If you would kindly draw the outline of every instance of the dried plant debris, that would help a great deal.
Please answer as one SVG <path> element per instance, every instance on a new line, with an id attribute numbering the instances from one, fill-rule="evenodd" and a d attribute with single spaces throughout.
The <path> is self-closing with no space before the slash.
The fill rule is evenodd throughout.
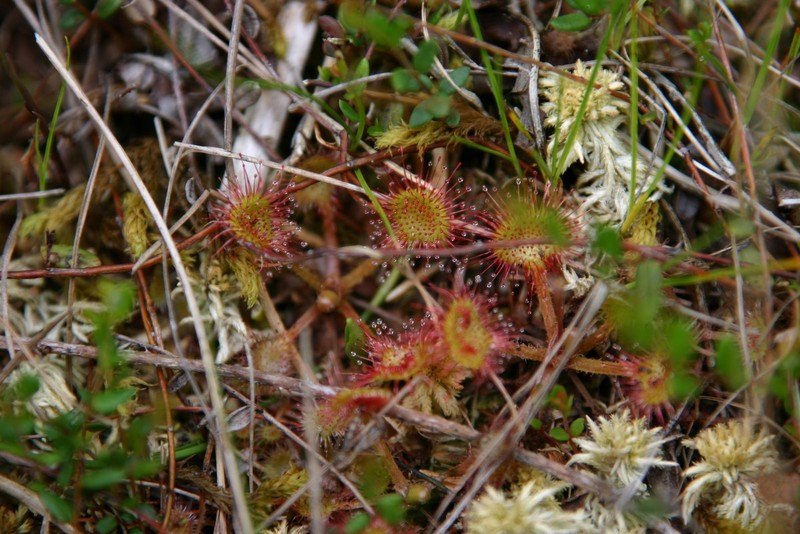
<path id="1" fill-rule="evenodd" d="M 491 533 L 798 532 L 800 363 L 798 112 L 798 11 L 791 2 L 714 2 L 597 0 L 457 2 L 145 1 L 68 0 L 40 3 L 15 2 L 3 11 L 0 81 L 0 235 L 4 235 L 0 290 L 0 532 L 35 532 L 54 527 L 66 532 Z"/>

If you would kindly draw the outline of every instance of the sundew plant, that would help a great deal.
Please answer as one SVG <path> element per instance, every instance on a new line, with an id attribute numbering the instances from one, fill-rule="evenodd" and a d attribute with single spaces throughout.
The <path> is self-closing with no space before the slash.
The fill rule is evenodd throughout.
<path id="1" fill-rule="evenodd" d="M 0 532 L 474 533 L 797 532 L 800 401 L 800 259 L 798 8 L 795 1 L 643 0 L 340 2 L 17 0 L 1 9 L 0 164 Z"/>

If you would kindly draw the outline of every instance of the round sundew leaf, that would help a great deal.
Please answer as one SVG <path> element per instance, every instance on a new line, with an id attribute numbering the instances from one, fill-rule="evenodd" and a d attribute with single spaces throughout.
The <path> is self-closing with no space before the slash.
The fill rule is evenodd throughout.
<path id="1" fill-rule="evenodd" d="M 569 240 L 573 233 L 574 229 L 567 217 L 558 206 L 552 206 L 529 195 L 521 195 L 508 201 L 502 206 L 493 229 L 493 241 L 531 241 L 530 244 L 507 245 L 493 249 L 493 254 L 502 269 L 508 271 L 521 270 L 536 278 L 557 267 L 561 262 L 561 255 L 566 251 Z"/>
<path id="2" fill-rule="evenodd" d="M 476 369 L 482 367 L 493 348 L 493 338 L 492 334 L 481 317 L 482 310 L 468 298 L 460 298 L 453 301 L 445 313 L 442 323 L 443 336 L 448 347 L 450 358 L 467 368 Z"/>
<path id="3" fill-rule="evenodd" d="M 454 222 L 450 207 L 443 195 L 433 190 L 420 187 L 402 190 L 392 194 L 386 204 L 387 215 L 397 238 L 403 246 L 415 246 L 432 247 L 446 244 L 450 238 Z"/>
<path id="4" fill-rule="evenodd" d="M 273 208 L 271 200 L 266 196 L 258 194 L 251 194 L 237 200 L 231 206 L 227 218 L 227 222 L 233 235 L 237 240 L 264 250 L 272 250 L 277 234 L 273 219 Z"/>

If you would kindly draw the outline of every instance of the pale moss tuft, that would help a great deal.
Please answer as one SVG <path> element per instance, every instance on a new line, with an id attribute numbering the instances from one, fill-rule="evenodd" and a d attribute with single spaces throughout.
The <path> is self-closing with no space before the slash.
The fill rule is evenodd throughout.
<path id="1" fill-rule="evenodd" d="M 147 209 L 143 199 L 138 193 L 128 192 L 123 197 L 122 212 L 123 210 L 123 234 L 128 245 L 130 252 L 134 259 L 138 259 L 147 249 L 151 244 L 147 234 L 149 217 Z"/>
<path id="2" fill-rule="evenodd" d="M 294 465 L 290 465 L 284 472 L 277 476 L 263 481 L 258 487 L 252 495 L 251 506 L 254 517 L 261 519 L 266 518 L 277 501 L 283 500 L 290 497 L 305 485 L 308 481 L 308 474 L 305 470 Z"/>
<path id="3" fill-rule="evenodd" d="M 599 532 L 628 533 L 644 534 L 646 527 L 645 522 L 633 512 L 637 501 L 648 497 L 647 487 L 642 481 L 650 468 L 677 466 L 675 462 L 663 460 L 661 447 L 668 440 L 663 438 L 660 428 L 649 429 L 645 418 L 631 419 L 627 409 L 620 414 L 615 414 L 609 417 L 600 417 L 597 422 L 587 417 L 587 423 L 590 430 L 591 438 L 574 438 L 574 442 L 581 448 L 582 452 L 573 456 L 567 464 L 579 463 L 590 466 L 595 473 L 616 487 L 621 488 L 635 487 L 634 499 L 627 507 L 609 506 L 596 495 L 589 495 L 584 503 L 584 510 L 594 527 L 592 531 Z"/>
<path id="4" fill-rule="evenodd" d="M 82 203 L 86 185 L 82 184 L 67 191 L 64 196 L 55 203 L 44 208 L 36 213 L 29 215 L 24 219 L 20 228 L 20 236 L 25 237 L 43 237 L 46 230 L 53 230 L 59 233 L 66 231 L 78 217 Z"/>
<path id="5" fill-rule="evenodd" d="M 246 303 L 248 308 L 252 308 L 257 303 L 262 285 L 262 281 L 260 271 L 257 265 L 257 261 L 252 252 L 245 249 L 239 249 L 226 256 L 226 262 L 233 273 L 240 286 L 240 292 Z"/>
<path id="6" fill-rule="evenodd" d="M 0 506 L 0 532 L 14 533 L 19 534 L 25 534 L 33 531 L 34 527 L 34 522 L 29 509 L 22 505 L 18 505 L 15 511 L 4 506 Z"/>
<path id="7" fill-rule="evenodd" d="M 696 438 L 684 440 L 683 444 L 697 450 L 702 459 L 684 471 L 684 477 L 693 479 L 686 487 L 682 496 L 682 514 L 687 523 L 695 511 L 702 512 L 704 523 L 728 523 L 741 526 L 747 532 L 758 532 L 770 510 L 759 496 L 756 479 L 777 470 L 778 454 L 772 443 L 773 437 L 763 429 L 757 432 L 750 421 L 732 420 L 704 430 Z"/>
<path id="8" fill-rule="evenodd" d="M 655 246 L 659 244 L 657 237 L 658 228 L 662 217 L 660 208 L 657 201 L 649 201 L 644 203 L 643 207 L 636 217 L 627 236 L 633 244 L 647 246 Z M 637 251 L 630 250 L 625 252 L 625 258 L 630 261 L 628 265 L 629 276 L 633 277 L 635 273 L 637 261 L 641 258 L 641 254 Z"/>
<path id="9" fill-rule="evenodd" d="M 574 141 L 570 147 L 562 171 L 576 161 L 583 163 L 601 151 L 601 147 L 608 142 L 619 143 L 616 131 L 627 115 L 628 103 L 613 94 L 626 89 L 619 73 L 600 68 L 595 79 L 596 87 L 589 91 L 585 112 Z M 548 155 L 551 165 L 553 160 L 561 158 L 571 129 L 576 121 L 586 93 L 586 82 L 579 82 L 555 72 L 547 71 L 540 77 L 539 88 L 544 100 L 540 107 L 545 114 L 544 125 L 558 130 L 548 143 Z M 578 60 L 572 73 L 576 77 L 588 81 L 593 70 Z"/>
<path id="10" fill-rule="evenodd" d="M 304 534 L 308 531 L 305 527 L 299 526 L 289 528 L 286 519 L 283 519 L 280 523 L 268 529 L 263 531 L 263 534 Z"/>
<path id="11" fill-rule="evenodd" d="M 431 121 L 419 128 L 412 128 L 403 122 L 390 126 L 383 132 L 376 134 L 375 146 L 379 149 L 406 148 L 414 146 L 422 151 L 431 144 L 442 141 L 452 141 L 453 136 L 466 137 L 470 136 L 487 137 L 498 137 L 504 134 L 498 120 L 485 116 L 469 107 L 455 105 L 461 116 L 459 124 L 452 128 L 440 121 Z"/>
<path id="12" fill-rule="evenodd" d="M 591 466 L 597 474 L 618 487 L 626 487 L 632 484 L 640 484 L 647 471 L 652 467 L 677 466 L 675 462 L 662 459 L 661 447 L 667 440 L 662 437 L 660 428 L 649 429 L 645 418 L 631 419 L 627 410 L 620 414 L 615 414 L 607 418 L 601 416 L 597 422 L 587 417 L 587 423 L 590 430 L 591 438 L 576 438 L 572 440 L 581 448 L 582 452 L 573 456 L 569 462 L 571 465 L 577 463 Z"/>
<path id="13" fill-rule="evenodd" d="M 657 233 L 658 226 L 661 220 L 661 212 L 657 202 L 646 202 L 641 210 L 637 215 L 631 228 L 629 236 L 632 242 L 639 245 L 650 246 L 654 246 L 658 244 Z"/>
<path id="14" fill-rule="evenodd" d="M 376 134 L 375 146 L 379 149 L 404 148 L 415 146 L 421 150 L 443 138 L 445 129 L 440 123 L 430 122 L 419 128 L 412 128 L 402 121 L 400 124 L 394 125 L 389 127 L 384 131 Z"/>
<path id="15" fill-rule="evenodd" d="M 554 497 L 563 490 L 565 485 L 557 482 L 547 483 L 543 479 L 526 483 L 508 495 L 490 486 L 484 495 L 477 499 L 465 515 L 467 524 L 466 533 L 471 534 L 491 533 L 496 534 L 564 534 L 590 532 L 590 525 L 582 511 L 570 512 L 563 511 Z"/>

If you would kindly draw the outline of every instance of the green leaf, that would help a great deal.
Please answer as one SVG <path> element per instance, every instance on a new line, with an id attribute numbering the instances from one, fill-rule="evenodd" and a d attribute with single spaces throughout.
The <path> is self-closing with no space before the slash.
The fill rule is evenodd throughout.
<path id="1" fill-rule="evenodd" d="M 359 356 L 363 355 L 366 342 L 366 338 L 360 326 L 354 320 L 347 318 L 346 320 L 344 338 L 345 336 L 345 352 L 348 357 L 353 360 L 358 360 Z"/>
<path id="2" fill-rule="evenodd" d="M 136 290 L 132 283 L 126 282 L 113 282 L 106 280 L 101 280 L 98 285 L 102 300 L 106 308 L 106 315 L 110 324 L 115 324 L 125 319 L 135 306 L 135 296 Z"/>
<path id="3" fill-rule="evenodd" d="M 463 87 L 469 78 L 470 72 L 469 67 L 463 66 L 449 72 L 450 77 L 457 87 Z M 440 92 L 444 94 L 451 94 L 455 92 L 455 88 L 445 79 L 440 86 Z"/>
<path id="4" fill-rule="evenodd" d="M 345 527 L 345 534 L 357 534 L 363 531 L 368 528 L 370 523 L 370 519 L 369 515 L 363 512 L 358 512 L 348 521 Z"/>
<path id="5" fill-rule="evenodd" d="M 449 97 L 445 95 L 434 95 L 421 103 L 430 113 L 434 118 L 438 119 L 445 118 L 450 113 L 451 105 L 451 101 Z"/>
<path id="6" fill-rule="evenodd" d="M 105 467 L 107 468 L 86 471 L 80 481 L 80 486 L 85 489 L 90 490 L 97 490 L 113 486 L 125 480 L 127 475 L 123 469 Z"/>
<path id="7" fill-rule="evenodd" d="M 377 124 L 375 124 L 367 128 L 367 133 L 369 136 L 376 137 L 384 133 L 385 129 L 381 126 Z"/>
<path id="8" fill-rule="evenodd" d="M 97 4 L 96 9 L 96 13 L 101 19 L 105 19 L 109 17 L 115 13 L 120 7 L 122 3 L 122 0 L 100 0 Z"/>
<path id="9" fill-rule="evenodd" d="M 460 122 L 460 114 L 457 109 L 453 108 L 448 114 L 445 120 L 448 127 L 455 128 Z"/>
<path id="10" fill-rule="evenodd" d="M 136 389 L 132 388 L 123 388 L 119 389 L 112 389 L 104 391 L 93 396 L 90 403 L 93 410 L 104 415 L 108 415 L 114 412 L 119 406 L 132 399 L 136 393 Z"/>
<path id="11" fill-rule="evenodd" d="M 59 25 L 62 29 L 66 30 L 70 30 L 75 28 L 81 23 L 85 20 L 83 13 L 77 9 L 73 8 L 67 8 L 63 13 L 59 20 Z"/>
<path id="12" fill-rule="evenodd" d="M 378 515 L 390 525 L 396 525 L 402 522 L 405 516 L 405 509 L 403 496 L 399 494 L 389 494 L 380 498 L 376 503 L 375 507 Z"/>
<path id="13" fill-rule="evenodd" d="M 339 100 L 339 107 L 342 112 L 346 118 L 355 123 L 359 123 L 359 115 L 357 111 L 348 103 L 344 100 Z"/>
<path id="14" fill-rule="evenodd" d="M 68 523 L 72 521 L 73 510 L 72 503 L 47 490 L 39 491 L 39 496 L 47 509 L 57 521 L 64 523 Z"/>
<path id="15" fill-rule="evenodd" d="M 672 317 L 659 326 L 661 338 L 663 339 L 663 346 L 673 365 L 673 367 L 677 369 L 685 367 L 693 360 L 696 353 L 696 343 L 695 332 L 688 320 L 678 317 Z"/>
<path id="16" fill-rule="evenodd" d="M 543 427 L 543 422 L 539 419 L 537 418 L 533 418 L 530 423 L 531 428 L 535 430 L 539 430 Z"/>
<path id="17" fill-rule="evenodd" d="M 642 323 L 654 320 L 660 309 L 662 300 L 662 275 L 660 265 L 654 261 L 646 261 L 638 266 L 636 274 L 636 284 L 634 290 L 634 295 L 636 306 L 636 311 Z"/>
<path id="18" fill-rule="evenodd" d="M 414 76 L 405 69 L 398 68 L 393 71 L 390 78 L 390 82 L 392 87 L 396 92 L 403 93 L 418 91 L 420 90 L 420 84 Z"/>
<path id="19" fill-rule="evenodd" d="M 635 500 L 634 506 L 637 516 L 646 518 L 659 519 L 666 519 L 670 517 L 672 505 L 657 497 L 643 497 Z"/>
<path id="20" fill-rule="evenodd" d="M 391 477 L 388 469 L 381 456 L 364 456 L 358 458 L 354 464 L 354 469 L 357 474 L 357 484 L 359 489 L 367 500 L 371 502 L 386 492 L 391 482 Z"/>
<path id="21" fill-rule="evenodd" d="M 423 126 L 432 120 L 433 116 L 427 108 L 423 106 L 424 102 L 422 102 L 413 109 L 411 114 L 409 118 L 409 126 L 412 128 L 418 128 Z"/>
<path id="22" fill-rule="evenodd" d="M 716 352 L 716 370 L 730 390 L 735 390 L 746 384 L 746 376 L 742 368 L 742 364 L 739 345 L 732 335 L 725 335 L 717 341 Z"/>
<path id="23" fill-rule="evenodd" d="M 615 259 L 621 258 L 623 254 L 622 241 L 617 229 L 607 226 L 603 226 L 597 230 L 593 246 L 598 252 L 605 254 Z"/>
<path id="24" fill-rule="evenodd" d="M 570 438 L 570 434 L 564 429 L 560 427 L 554 427 L 549 431 L 549 435 L 554 439 L 560 442 L 567 442 Z"/>
<path id="25" fill-rule="evenodd" d="M 579 436 L 584 432 L 585 428 L 585 422 L 584 418 L 576 418 L 570 425 L 570 430 L 569 432 L 572 437 Z"/>
<path id="26" fill-rule="evenodd" d="M 195 441 L 181 446 L 176 448 L 175 455 L 177 460 L 183 460 L 192 456 L 198 454 L 205 452 L 207 445 L 206 441 Z"/>
<path id="27" fill-rule="evenodd" d="M 674 373 L 668 383 L 668 387 L 671 399 L 672 398 L 682 402 L 686 400 L 696 392 L 701 382 L 699 378 L 693 375 L 686 373 Z"/>
<path id="28" fill-rule="evenodd" d="M 424 74 L 428 72 L 433 64 L 435 58 L 439 48 L 435 42 L 430 40 L 422 42 L 419 46 L 417 53 L 413 56 L 412 64 L 415 70 L 422 74 Z"/>
<path id="29" fill-rule="evenodd" d="M 117 519 L 113 516 L 106 516 L 99 520 L 95 525 L 96 531 L 100 534 L 109 534 L 117 530 L 118 524 Z"/>
<path id="30" fill-rule="evenodd" d="M 129 467 L 128 476 L 131 478 L 136 480 L 153 476 L 157 474 L 162 468 L 160 457 L 159 459 L 145 460 L 138 461 Z"/>
<path id="31" fill-rule="evenodd" d="M 35 374 L 24 373 L 16 382 L 14 386 L 14 393 L 19 397 L 13 400 L 27 401 L 34 396 L 39 389 L 40 385 L 40 380 Z"/>
<path id="32" fill-rule="evenodd" d="M 551 19 L 550 24 L 556 30 L 567 32 L 573 32 L 585 30 L 591 26 L 591 19 L 585 14 L 581 12 L 574 12 Z"/>
<path id="33" fill-rule="evenodd" d="M 338 17 L 343 27 L 351 32 L 361 32 L 377 45 L 389 48 L 397 47 L 411 25 L 406 17 L 397 17 L 391 20 L 380 10 L 373 8 L 365 12 L 354 3 L 342 3 Z"/>
<path id="34" fill-rule="evenodd" d="M 568 393 L 565 387 L 560 384 L 556 384 L 548 395 L 547 400 L 548 404 L 555 409 L 560 411 L 563 414 L 567 414 L 571 411 L 573 400 L 573 396 Z"/>
<path id="35" fill-rule="evenodd" d="M 607 2 L 603 0 L 567 0 L 568 6 L 582 11 L 588 15 L 595 16 L 600 14 L 607 9 Z"/>
<path id="36" fill-rule="evenodd" d="M 742 239 L 749 238 L 755 233 L 755 226 L 751 221 L 740 217 L 736 217 L 729 220 L 728 223 L 730 231 L 734 236 Z"/>
<path id="37" fill-rule="evenodd" d="M 354 78 L 357 79 L 363 78 L 369 76 L 370 71 L 369 62 L 366 58 L 362 58 L 356 66 L 354 73 Z"/>

